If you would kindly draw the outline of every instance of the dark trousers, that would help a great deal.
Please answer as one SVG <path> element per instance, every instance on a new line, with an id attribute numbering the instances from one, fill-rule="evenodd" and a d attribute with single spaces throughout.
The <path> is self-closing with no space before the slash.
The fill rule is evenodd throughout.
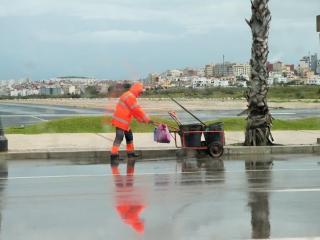
<path id="1" fill-rule="evenodd" d="M 133 134 L 131 130 L 127 131 L 124 130 L 119 128 L 116 128 L 116 134 L 111 153 L 114 154 L 118 154 L 119 150 L 119 148 L 122 142 L 124 137 L 125 137 L 127 146 L 127 153 L 132 152 L 134 151 L 133 138 Z"/>

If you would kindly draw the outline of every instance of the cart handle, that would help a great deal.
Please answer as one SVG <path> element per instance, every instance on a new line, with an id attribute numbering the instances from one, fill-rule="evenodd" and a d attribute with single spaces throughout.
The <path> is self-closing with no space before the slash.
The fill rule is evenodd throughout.
<path id="1" fill-rule="evenodd" d="M 169 111 L 168 113 L 171 118 L 176 122 L 178 126 L 182 125 L 180 120 L 178 118 L 176 114 L 177 113 L 173 111 Z"/>
<path id="2" fill-rule="evenodd" d="M 169 131 L 178 131 L 179 129 L 174 127 L 167 124 L 164 124 L 165 125 L 168 127 Z M 153 125 L 157 127 L 162 124 L 164 123 L 156 122 L 157 121 L 153 121 L 152 125 Z"/>

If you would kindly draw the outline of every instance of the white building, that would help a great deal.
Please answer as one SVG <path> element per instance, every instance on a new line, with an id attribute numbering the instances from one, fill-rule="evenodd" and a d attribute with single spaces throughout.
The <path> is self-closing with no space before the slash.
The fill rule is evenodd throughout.
<path id="1" fill-rule="evenodd" d="M 288 79 L 287 77 L 283 77 L 282 74 L 273 72 L 270 72 L 269 77 L 267 81 L 269 85 L 278 84 L 284 84 L 288 83 Z"/>
<path id="2" fill-rule="evenodd" d="M 10 96 L 13 97 L 22 97 L 27 96 L 27 89 L 11 89 L 10 92 Z"/>
<path id="3" fill-rule="evenodd" d="M 108 93 L 108 92 L 110 85 L 111 84 L 104 82 L 102 82 L 97 85 L 99 89 L 99 92 L 102 93 Z M 78 89 L 74 86 L 73 85 L 74 89 L 74 92 L 72 88 L 71 90 L 72 90 L 71 94 L 69 90 L 69 92 L 72 96 L 72 94 L 78 94 L 82 93 L 80 91 L 80 89 Z"/>
<path id="4" fill-rule="evenodd" d="M 234 81 L 229 81 L 229 86 L 243 87 L 247 87 L 247 82 L 249 81 L 245 78 L 240 78 L 242 79 L 237 79 Z"/>
<path id="5" fill-rule="evenodd" d="M 228 87 L 229 85 L 229 81 L 224 79 L 212 78 L 200 77 L 196 77 L 192 79 L 192 87 L 195 88 L 215 87 Z"/>
<path id="6" fill-rule="evenodd" d="M 64 77 L 59 77 L 52 79 L 51 80 L 51 81 L 56 82 L 61 82 L 78 83 L 83 83 L 81 84 L 91 85 L 95 84 L 96 80 L 95 78 L 91 77 L 84 77 L 70 76 L 66 76 Z"/>
<path id="7" fill-rule="evenodd" d="M 198 79 L 198 77 L 192 76 L 186 76 L 182 77 L 177 78 L 182 82 L 192 82 L 194 78 L 195 79 Z"/>
<path id="8" fill-rule="evenodd" d="M 212 79 L 211 82 L 211 86 L 216 87 L 227 87 L 229 86 L 229 82 L 228 80 L 218 79 Z"/>
<path id="9" fill-rule="evenodd" d="M 288 83 L 289 82 L 287 77 L 280 77 L 277 79 L 277 83 L 284 84 Z"/>
<path id="10" fill-rule="evenodd" d="M 267 80 L 268 85 L 270 86 L 274 84 L 274 78 L 269 76 Z"/>
<path id="11" fill-rule="evenodd" d="M 35 95 L 39 95 L 39 89 L 32 88 L 34 89 L 26 89 L 26 96 Z"/>
<path id="12" fill-rule="evenodd" d="M 311 85 L 320 85 L 320 76 L 315 76 L 311 78 L 309 78 L 306 82 L 306 84 Z"/>
<path id="13" fill-rule="evenodd" d="M 202 88 L 209 87 L 211 84 L 211 79 L 205 78 L 207 77 L 195 77 L 194 79 L 193 77 L 192 83 L 192 87 L 195 88 Z"/>
<path id="14" fill-rule="evenodd" d="M 169 77 L 179 77 L 183 76 L 183 71 L 175 69 L 171 70 L 168 70 L 166 74 L 168 78 Z"/>
<path id="15" fill-rule="evenodd" d="M 67 94 L 72 95 L 80 94 L 81 93 L 79 88 L 78 88 L 74 85 L 65 85 L 67 86 L 63 86 L 63 94 Z"/>
<path id="16" fill-rule="evenodd" d="M 0 86 L 10 87 L 14 82 L 15 81 L 11 82 L 11 85 L 10 82 L 11 81 L 13 80 L 0 80 Z"/>
<path id="17" fill-rule="evenodd" d="M 250 76 L 251 74 L 251 66 L 248 64 L 237 64 L 232 66 L 233 71 L 233 75 L 237 77 L 244 76 Z"/>
<path id="18" fill-rule="evenodd" d="M 171 82 L 170 80 L 171 84 L 172 84 L 176 87 L 191 87 L 193 82 L 193 80 L 197 81 L 199 77 L 197 76 L 185 76 L 181 77 L 178 77 L 174 78 Z"/>
<path id="19" fill-rule="evenodd" d="M 15 89 L 11 89 L 9 94 L 11 97 L 15 97 L 20 96 L 21 93 L 20 90 Z"/>

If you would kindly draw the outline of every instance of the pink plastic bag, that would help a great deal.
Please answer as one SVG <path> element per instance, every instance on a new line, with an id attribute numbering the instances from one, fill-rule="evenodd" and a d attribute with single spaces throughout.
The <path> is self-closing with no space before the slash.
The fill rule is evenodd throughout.
<path id="1" fill-rule="evenodd" d="M 169 131 L 167 125 L 163 124 L 161 124 L 156 128 L 154 130 L 154 141 L 158 142 L 159 143 L 170 143 L 171 139 L 171 136 Z"/>

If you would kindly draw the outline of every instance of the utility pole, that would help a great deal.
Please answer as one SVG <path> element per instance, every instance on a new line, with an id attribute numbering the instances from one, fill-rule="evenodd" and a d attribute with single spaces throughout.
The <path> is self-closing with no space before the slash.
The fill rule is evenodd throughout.
<path id="1" fill-rule="evenodd" d="M 224 75 L 225 71 L 225 62 L 224 64 L 225 60 L 225 56 L 223 54 L 223 63 L 222 72 L 223 78 L 225 74 Z"/>
<path id="2" fill-rule="evenodd" d="M 316 22 L 317 20 L 317 32 L 319 32 L 319 43 L 320 41 L 320 15 L 318 15 L 317 18 Z"/>
<path id="3" fill-rule="evenodd" d="M 319 34 L 319 44 L 320 42 L 320 15 L 318 15 L 316 19 L 317 27 L 317 31 Z M 317 138 L 317 143 L 320 144 L 320 138 Z"/>

